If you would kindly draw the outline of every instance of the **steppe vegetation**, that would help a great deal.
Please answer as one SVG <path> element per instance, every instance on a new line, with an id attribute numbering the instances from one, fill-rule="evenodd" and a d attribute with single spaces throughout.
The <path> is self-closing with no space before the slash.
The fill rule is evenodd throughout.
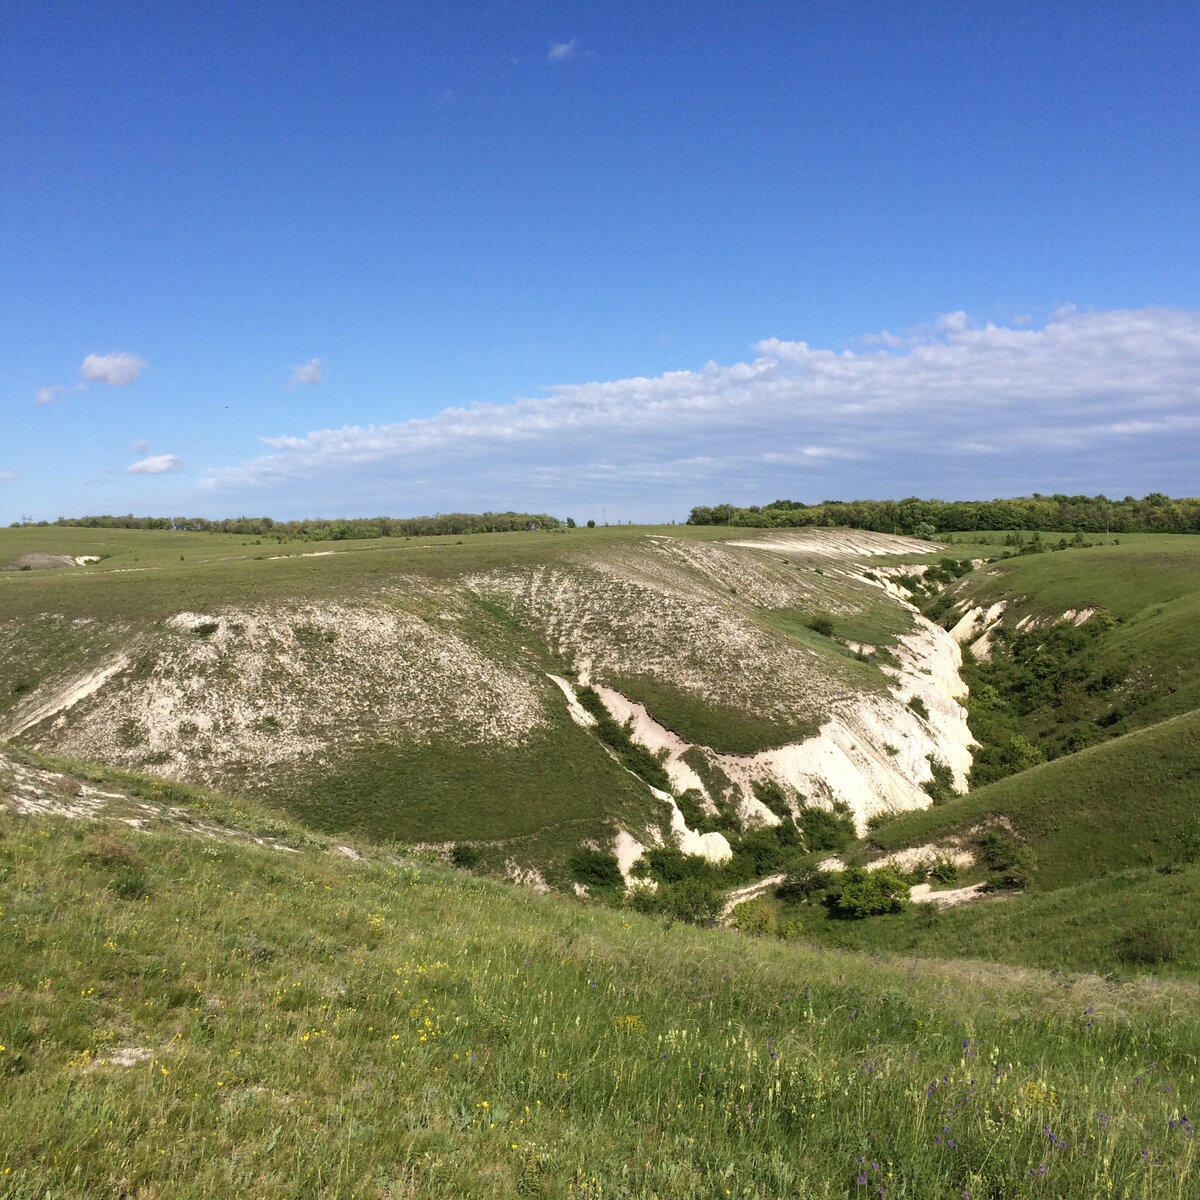
<path id="1" fill-rule="evenodd" d="M 1200 540 L 1142 533 L 1035 536 L 1026 528 L 960 532 L 949 545 L 847 530 L 731 528 L 557 528 L 455 537 L 333 538 L 319 550 L 253 534 L 59 526 L 0 531 L 0 563 L 83 564 L 0 573 L 0 771 L 0 915 L 13 950 L 0 959 L 0 1167 L 6 1196 L 303 1194 L 307 1195 L 1188 1196 L 1196 1193 L 1193 1134 L 1200 1007 Z"/>
<path id="2" fill-rule="evenodd" d="M 278 823 L 274 846 L 252 840 L 269 813 L 243 804 L 224 809 L 222 837 L 47 817 L 0 816 L 0 916 L 7 931 L 0 1014 L 0 1179 L 12 1200 L 91 1195 L 517 1196 L 1186 1196 L 1192 1193 L 1199 1030 L 1192 984 L 1115 983 L 1094 977 L 869 958 L 678 925 L 511 888 L 403 855 L 356 860 Z M 179 790 L 172 803 L 208 823 L 216 798 Z M 131 781 L 109 775 L 102 786 L 114 796 Z"/>

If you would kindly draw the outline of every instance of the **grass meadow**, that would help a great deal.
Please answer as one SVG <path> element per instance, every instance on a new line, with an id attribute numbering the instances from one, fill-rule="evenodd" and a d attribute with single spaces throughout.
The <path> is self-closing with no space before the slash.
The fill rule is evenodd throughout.
<path id="1" fill-rule="evenodd" d="M 1200 1039 L 1196 989 L 1191 986 L 814 950 L 651 920 L 632 913 L 533 894 L 407 858 L 360 863 L 305 843 L 296 852 L 183 834 L 0 815 L 0 1077 L 0 1195 L 16 1200 L 112 1195 L 132 1197 L 666 1196 L 807 1197 L 1185 1197 L 1198 1194 L 1193 1132 Z"/>

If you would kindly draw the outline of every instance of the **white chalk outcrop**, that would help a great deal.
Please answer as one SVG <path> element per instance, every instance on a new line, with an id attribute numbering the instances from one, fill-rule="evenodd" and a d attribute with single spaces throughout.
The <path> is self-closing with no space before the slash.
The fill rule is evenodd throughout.
<path id="1" fill-rule="evenodd" d="M 814 737 L 751 755 L 726 754 L 700 749 L 740 790 L 743 817 L 770 825 L 779 819 L 753 797 L 754 781 L 773 779 L 815 803 L 843 802 L 851 811 L 861 833 L 871 815 L 927 807 L 931 801 L 921 785 L 932 778 L 931 758 L 950 766 L 956 788 L 965 792 L 974 743 L 961 701 L 968 691 L 959 674 L 962 660 L 958 641 L 913 610 L 914 628 L 890 649 L 900 666 L 882 668 L 896 680 L 892 691 L 863 694 L 831 704 L 831 714 Z M 700 776 L 682 757 L 694 746 L 654 720 L 644 706 L 607 687 L 593 684 L 609 712 L 621 723 L 629 722 L 632 739 L 660 756 L 676 792 L 695 789 L 711 802 Z M 728 842 L 718 834 L 699 835 L 687 828 L 675 806 L 672 825 L 685 852 L 728 855 Z M 920 716 L 909 704 L 918 699 L 927 716 Z M 695 839 L 712 839 L 714 845 L 702 847 Z M 571 703 L 574 694 L 557 679 Z"/>
<path id="2" fill-rule="evenodd" d="M 961 645 L 968 645 L 976 657 L 982 660 L 990 660 L 992 649 L 992 637 L 1001 622 L 1002 616 L 1007 607 L 1007 601 L 1001 600 L 989 606 L 977 606 L 970 609 L 962 616 L 950 631 L 950 635 Z"/>

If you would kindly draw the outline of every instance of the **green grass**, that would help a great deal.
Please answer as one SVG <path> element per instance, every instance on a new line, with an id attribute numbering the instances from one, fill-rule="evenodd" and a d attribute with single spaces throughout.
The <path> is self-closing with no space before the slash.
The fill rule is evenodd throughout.
<path id="1" fill-rule="evenodd" d="M 1004 816 L 1034 847 L 1039 860 L 1034 885 L 1040 891 L 1080 883 L 1102 872 L 1171 863 L 1178 857 L 1181 836 L 1186 836 L 1200 817 L 1200 714 L 1199 710 L 1014 775 L 938 807 L 906 814 L 871 834 L 871 842 L 884 850 L 920 845 Z"/>
<path id="2" fill-rule="evenodd" d="M 974 603 L 989 603 L 1008 598 L 1019 614 L 1030 613 L 1053 618 L 1072 608 L 1103 607 L 1121 620 L 1131 620 L 1154 606 L 1195 593 L 1200 587 L 1200 538 L 1186 535 L 1121 535 L 1119 544 L 1015 557 L 994 564 L 970 576 L 970 593 Z"/>
<path id="3" fill-rule="evenodd" d="M 1050 892 L 991 897 L 935 912 L 922 905 L 912 905 L 902 913 L 861 921 L 832 920 L 820 906 L 775 904 L 777 922 L 798 922 L 797 934 L 816 945 L 868 952 L 912 954 L 928 959 L 961 958 L 1072 972 L 1090 972 L 1125 981 L 1152 969 L 1159 976 L 1200 981 L 1200 867 L 1189 866 L 1167 875 L 1146 867 L 1116 871 Z M 1165 954 L 1161 960 L 1139 963 L 1129 950 L 1143 943 L 1147 930 L 1160 933 Z"/>
<path id="4" fill-rule="evenodd" d="M 121 1195 L 142 1197 L 651 1196 L 746 1197 L 969 1196 L 1184 1197 L 1195 1193 L 1195 1143 L 1177 1120 L 1197 1107 L 1198 994 L 1185 984 L 1114 986 L 1098 979 L 824 952 L 660 923 L 628 913 L 570 903 L 406 861 L 356 863 L 308 848 L 297 854 L 176 834 L 96 833 L 89 826 L 0 815 L 0 908 L 7 939 L 0 965 L 0 1179 L 9 1200 Z M 131 1066 L 114 1063 L 118 1050 L 138 1052 Z"/>
<path id="5" fill-rule="evenodd" d="M 714 703 L 658 677 L 642 674 L 624 673 L 605 678 L 604 682 L 644 705 L 655 720 L 687 741 L 725 753 L 749 754 L 803 739 L 817 733 L 821 720 L 805 713 L 789 721 L 772 720 L 754 712 Z"/>
<path id="6" fill-rule="evenodd" d="M 351 832 L 404 842 L 520 838 L 565 823 L 618 818 L 641 826 L 652 813 L 657 824 L 659 805 L 642 786 L 609 757 L 591 734 L 564 719 L 556 729 L 533 734 L 520 746 L 464 744 L 449 753 L 444 745 L 376 744 L 344 747 L 331 755 L 327 767 L 301 763 L 293 775 L 258 789 L 258 797 L 284 806 L 313 827 L 329 832 Z M 595 796 L 604 795 L 608 804 L 598 813 Z M 564 757 L 571 762 L 571 771 L 563 771 Z"/>

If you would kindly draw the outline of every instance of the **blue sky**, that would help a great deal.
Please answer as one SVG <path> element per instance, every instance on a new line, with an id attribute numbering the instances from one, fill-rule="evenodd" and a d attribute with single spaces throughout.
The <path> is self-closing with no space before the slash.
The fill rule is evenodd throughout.
<path id="1" fill-rule="evenodd" d="M 631 520 L 682 519 L 694 503 L 921 494 L 958 497 L 1065 491 L 1196 494 L 1200 450 L 1200 27 L 1193 4 L 794 3 L 69 4 L 48 0 L 8 11 L 0 66 L 0 521 L 102 512 L 298 517 L 517 507 Z"/>

